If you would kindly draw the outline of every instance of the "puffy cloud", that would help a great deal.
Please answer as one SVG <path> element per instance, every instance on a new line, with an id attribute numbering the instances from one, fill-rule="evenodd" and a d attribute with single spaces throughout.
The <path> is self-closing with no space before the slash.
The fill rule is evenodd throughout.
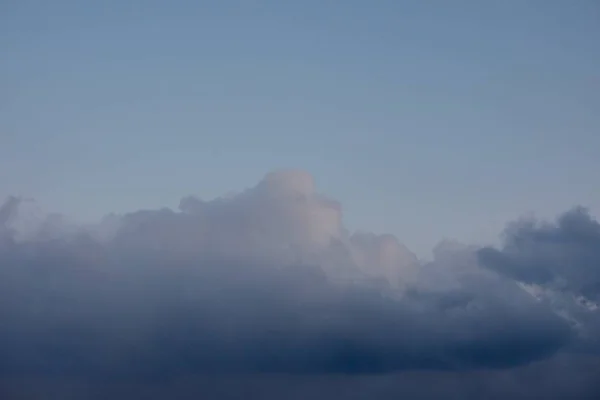
<path id="1" fill-rule="evenodd" d="M 340 204 L 317 193 L 311 175 L 297 171 L 281 171 L 269 174 L 259 184 L 236 195 L 208 201 L 186 196 L 177 211 L 166 209 L 136 211 L 122 216 L 111 215 L 95 226 L 73 227 L 55 218 L 44 221 L 33 234 L 18 238 L 15 232 L 19 200 L 10 198 L 0 210 L 0 358 L 0 372 L 28 371 L 98 375 L 166 376 L 194 372 L 376 373 L 419 368 L 450 370 L 515 366 L 548 357 L 571 341 L 575 330 L 546 303 L 537 301 L 517 284 L 512 273 L 501 275 L 478 266 L 476 249 L 445 243 L 437 248 L 435 261 L 424 265 L 391 235 L 348 232 L 343 226 Z"/>
<path id="2" fill-rule="evenodd" d="M 561 215 L 554 224 L 540 223 L 534 220 L 522 220 L 510 225 L 505 234 L 505 243 L 503 249 L 484 248 L 479 253 L 482 264 L 502 274 L 526 284 L 540 285 L 562 292 L 566 292 L 595 301 L 600 300 L 600 224 L 591 217 L 588 211 L 582 208 L 576 208 Z"/>
<path id="3" fill-rule="evenodd" d="M 419 262 L 416 256 L 412 253 L 391 234 L 377 235 L 370 233 L 359 232 L 352 235 L 349 241 L 349 247 L 352 252 L 353 258 L 362 271 L 373 277 L 384 277 L 388 283 L 394 287 L 404 286 L 414 282 L 418 273 Z"/>
<path id="4" fill-rule="evenodd" d="M 481 265 L 519 283 L 528 293 L 539 301 L 547 304 L 572 325 L 577 332 L 579 339 L 577 347 L 591 351 L 600 349 L 600 311 L 598 305 L 600 298 L 600 225 L 589 213 L 586 209 L 578 207 L 563 214 L 553 223 L 541 222 L 531 219 L 516 221 L 508 226 L 504 235 L 505 242 L 501 250 L 488 247 L 477 251 Z"/>

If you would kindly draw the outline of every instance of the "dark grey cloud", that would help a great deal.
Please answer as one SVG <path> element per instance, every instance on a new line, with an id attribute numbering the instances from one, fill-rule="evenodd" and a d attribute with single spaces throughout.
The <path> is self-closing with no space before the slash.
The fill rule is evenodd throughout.
<path id="1" fill-rule="evenodd" d="M 484 267 L 518 283 L 540 302 L 546 304 L 562 317 L 570 323 L 577 337 L 577 341 L 572 343 L 571 350 L 587 353 L 597 353 L 600 349 L 600 225 L 585 208 L 577 207 L 561 215 L 552 223 L 538 221 L 531 219 L 516 221 L 508 226 L 504 234 L 505 244 L 499 249 L 487 247 L 478 251 L 479 262 Z"/>
<path id="2" fill-rule="evenodd" d="M 377 399 L 386 400 L 398 399 L 425 400 L 441 399 L 456 400 L 529 400 L 534 399 L 557 400 L 571 399 L 584 400 L 596 400 L 600 392 L 600 383 L 597 378 L 600 367 L 600 358 L 563 355 L 524 366 L 507 369 L 464 371 L 405 371 L 389 374 L 356 376 L 330 374 L 315 376 L 292 374 L 251 374 L 231 375 L 195 374 L 183 375 L 171 380 L 158 380 L 147 382 L 82 378 L 75 376 L 54 377 L 40 376 L 21 376 L 6 378 L 0 377 L 0 395 L 4 399 L 34 400 L 43 399 L 93 400 L 113 399 L 118 400 L 191 399 L 231 400 L 236 399 L 295 400 L 312 399 L 319 400 L 340 399 L 363 400 Z"/>
<path id="3" fill-rule="evenodd" d="M 550 305 L 537 299 L 518 285 L 513 274 L 497 273 L 502 268 L 479 268 L 476 249 L 447 244 L 436 249 L 436 260 L 423 265 L 391 235 L 351 234 L 343 227 L 340 204 L 315 192 L 310 175 L 289 171 L 270 174 L 256 186 L 231 197 L 205 201 L 192 197 L 183 198 L 178 211 L 167 209 L 137 211 L 124 215 L 111 215 L 95 226 L 75 227 L 57 216 L 30 223 L 26 235 L 19 235 L 18 199 L 10 199 L 0 210 L 0 376 L 27 374 L 119 378 L 155 379 L 201 373 L 373 374 L 412 370 L 463 371 L 485 368 L 510 368 L 550 357 L 577 339 L 577 331 Z M 485 258 L 489 248 L 478 255 Z"/>
<path id="4" fill-rule="evenodd" d="M 522 220 L 510 225 L 505 234 L 505 243 L 502 249 L 484 248 L 479 251 L 479 258 L 483 265 L 512 279 L 528 284 L 536 284 L 562 292 L 566 292 L 594 301 L 600 300 L 600 224 L 583 208 L 576 208 L 559 216 L 555 223 L 545 223 L 532 220 Z"/>

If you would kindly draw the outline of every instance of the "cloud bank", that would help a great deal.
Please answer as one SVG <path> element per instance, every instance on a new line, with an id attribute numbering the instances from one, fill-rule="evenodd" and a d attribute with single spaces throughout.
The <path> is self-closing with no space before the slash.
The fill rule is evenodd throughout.
<path id="1" fill-rule="evenodd" d="M 393 236 L 345 230 L 340 204 L 316 192 L 312 176 L 300 171 L 279 171 L 268 174 L 259 184 L 236 195 L 207 201 L 192 197 L 183 198 L 178 209 L 139 210 L 123 215 L 110 215 L 94 226 L 77 226 L 56 215 L 27 219 L 22 199 L 9 198 L 0 210 L 0 376 L 25 373 L 106 377 L 136 377 L 140 379 L 179 376 L 190 373 L 212 373 L 371 374 L 407 370 L 465 371 L 484 368 L 508 368 L 546 359 L 561 351 L 597 348 L 593 338 L 599 334 L 598 311 L 594 306 L 600 292 L 600 225 L 581 208 L 566 213 L 554 224 L 521 221 L 508 226 L 502 249 L 479 249 L 447 242 L 435 248 L 435 260 L 423 264 Z"/>

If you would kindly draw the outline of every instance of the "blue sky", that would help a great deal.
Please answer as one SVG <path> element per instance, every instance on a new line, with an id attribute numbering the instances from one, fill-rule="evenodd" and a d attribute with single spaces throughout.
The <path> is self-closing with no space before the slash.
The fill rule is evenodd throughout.
<path id="1" fill-rule="evenodd" d="M 506 221 L 529 211 L 546 218 L 577 204 L 600 210 L 600 23 L 600 8 L 596 1 L 454 1 L 293 1 L 108 1 L 101 2 L 4 0 L 0 4 L 0 196 L 14 194 L 34 197 L 45 207 L 89 220 L 108 212 L 177 205 L 179 198 L 192 193 L 207 199 L 254 185 L 267 171 L 287 166 L 311 171 L 321 191 L 342 202 L 348 227 L 394 233 L 421 256 L 444 236 L 470 242 L 492 242 Z"/>

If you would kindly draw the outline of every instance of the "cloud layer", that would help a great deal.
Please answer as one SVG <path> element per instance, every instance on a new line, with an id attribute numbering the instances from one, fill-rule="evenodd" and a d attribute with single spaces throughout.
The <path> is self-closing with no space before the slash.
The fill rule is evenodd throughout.
<path id="1" fill-rule="evenodd" d="M 596 400 L 600 391 L 600 383 L 597 379 L 600 362 L 598 358 L 562 356 L 510 369 L 466 371 L 404 371 L 392 374 L 360 376 L 352 375 L 328 375 L 266 374 L 230 375 L 198 374 L 184 375 L 171 380 L 144 381 L 93 379 L 70 376 L 49 378 L 45 376 L 0 378 L 0 395 L 7 399 L 84 399 L 88 400 L 121 399 L 131 400 L 180 399 L 194 399 L 229 400 L 244 398 L 252 399 L 301 400 L 308 398 L 318 400 L 343 399 L 361 400 L 434 399 L 463 400 L 529 400 L 533 399 L 556 400 L 572 399 L 583 400 Z"/>
<path id="2" fill-rule="evenodd" d="M 393 236 L 348 232 L 343 226 L 341 204 L 316 193 L 312 176 L 300 171 L 271 172 L 256 186 L 233 196 L 206 201 L 193 197 L 182 198 L 178 212 L 168 209 L 136 211 L 125 215 L 110 215 L 94 226 L 76 226 L 55 215 L 23 222 L 22 200 L 9 198 L 0 209 L 0 373 L 4 375 L 27 372 L 103 376 L 161 377 L 200 372 L 282 372 L 304 374 L 331 373 L 377 373 L 411 369 L 462 370 L 516 366 L 543 359 L 583 341 L 580 326 L 595 334 L 598 311 L 591 307 L 559 306 L 531 292 L 531 285 L 573 296 L 573 303 L 598 301 L 600 230 L 590 215 L 579 209 L 565 213 L 554 226 L 519 222 L 509 228 L 503 249 L 477 249 L 445 242 L 436 248 L 434 261 L 424 265 Z"/>

